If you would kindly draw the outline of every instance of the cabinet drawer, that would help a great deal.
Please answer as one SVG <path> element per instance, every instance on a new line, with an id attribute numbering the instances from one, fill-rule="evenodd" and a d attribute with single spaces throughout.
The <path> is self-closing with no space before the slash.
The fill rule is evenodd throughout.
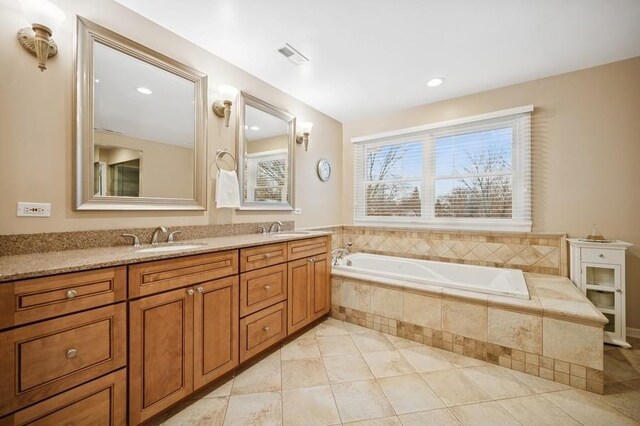
<path id="1" fill-rule="evenodd" d="M 242 249 L 240 251 L 241 272 L 251 271 L 256 269 L 278 264 L 287 261 L 287 243 L 280 243 L 278 244 L 272 244 L 250 248 Z"/>
<path id="2" fill-rule="evenodd" d="M 24 280 L 8 283 L 0 285 L 0 329 L 37 321 L 122 301 L 126 298 L 126 267 L 117 267 Z"/>
<path id="3" fill-rule="evenodd" d="M 0 420 L 0 426 L 44 425 L 69 425 L 80 426 L 99 425 L 118 426 L 126 424 L 126 369 L 122 369 L 80 386 L 22 410 Z"/>
<path id="4" fill-rule="evenodd" d="M 282 301 L 286 299 L 287 295 L 287 264 L 282 264 L 241 274 L 240 283 L 240 312 L 241 316 L 245 316 Z"/>
<path id="5" fill-rule="evenodd" d="M 0 383 L 0 415 L 6 414 L 34 402 L 41 400 L 126 365 L 126 304 L 122 303 L 23 327 L 0 333 L 0 375 L 3 379 Z"/>
<path id="6" fill-rule="evenodd" d="M 330 247 L 330 244 L 328 238 L 323 236 L 309 239 L 292 241 L 288 242 L 288 260 L 294 260 L 328 252 Z"/>
<path id="7" fill-rule="evenodd" d="M 224 277 L 238 273 L 238 253 L 236 249 L 222 252 L 203 254 L 143 263 L 129 266 L 129 297 L 133 298 L 157 293 Z"/>
<path id="8" fill-rule="evenodd" d="M 606 263 L 613 263 L 618 264 L 623 261 L 624 252 L 625 251 L 621 250 L 590 248 L 581 248 L 581 256 L 583 262 Z"/>
<path id="9" fill-rule="evenodd" d="M 240 362 L 243 362 L 279 342 L 286 337 L 286 302 L 282 302 L 240 320 Z"/>

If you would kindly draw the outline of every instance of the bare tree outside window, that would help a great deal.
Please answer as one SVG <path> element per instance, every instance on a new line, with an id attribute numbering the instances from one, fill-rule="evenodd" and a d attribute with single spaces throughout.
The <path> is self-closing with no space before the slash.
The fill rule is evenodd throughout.
<path id="1" fill-rule="evenodd" d="M 412 142 L 381 147 L 367 152 L 366 169 L 366 216 L 421 216 L 421 201 L 420 186 L 422 147 L 421 142 Z"/>
<path id="2" fill-rule="evenodd" d="M 435 205 L 435 217 L 447 217 L 510 218 L 512 214 L 512 179 L 510 174 L 499 174 L 504 172 L 508 173 L 511 169 L 511 157 L 507 157 L 507 153 L 503 151 L 496 155 L 486 151 L 479 153 L 467 153 L 469 165 L 464 167 L 464 173 L 474 177 L 458 178 L 450 191 L 443 194 L 437 194 Z"/>

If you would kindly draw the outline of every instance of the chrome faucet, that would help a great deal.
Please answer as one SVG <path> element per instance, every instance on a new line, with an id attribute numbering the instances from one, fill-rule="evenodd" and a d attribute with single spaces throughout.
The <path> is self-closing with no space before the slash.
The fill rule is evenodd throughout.
<path id="1" fill-rule="evenodd" d="M 340 260 L 350 253 L 350 248 L 353 244 L 350 242 L 343 248 L 337 248 L 332 250 L 331 253 L 333 261 L 333 265 L 336 266 L 338 265 L 338 260 Z"/>
<path id="2" fill-rule="evenodd" d="M 282 222 L 278 221 L 276 221 L 272 223 L 269 228 L 269 233 L 280 232 L 282 227 Z"/>
<path id="3" fill-rule="evenodd" d="M 167 234 L 168 230 L 163 226 L 158 226 L 154 231 L 152 235 L 151 244 L 155 245 L 160 243 L 160 235 L 164 236 L 165 235 Z"/>

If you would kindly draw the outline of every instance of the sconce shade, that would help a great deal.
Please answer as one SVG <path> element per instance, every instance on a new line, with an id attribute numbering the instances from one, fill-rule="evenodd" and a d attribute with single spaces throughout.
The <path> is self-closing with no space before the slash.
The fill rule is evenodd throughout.
<path id="1" fill-rule="evenodd" d="M 311 131 L 313 127 L 313 123 L 311 122 L 301 122 L 299 126 L 299 131 L 304 134 L 305 133 L 311 133 Z"/>
<path id="2" fill-rule="evenodd" d="M 30 25 L 38 24 L 48 28 L 51 34 L 56 31 L 65 18 L 65 14 L 59 7 L 47 0 L 19 0 L 25 17 Z"/>
<path id="3" fill-rule="evenodd" d="M 232 86 L 228 85 L 221 85 L 218 87 L 218 91 L 223 101 L 228 100 L 233 102 L 236 98 L 239 90 Z"/>

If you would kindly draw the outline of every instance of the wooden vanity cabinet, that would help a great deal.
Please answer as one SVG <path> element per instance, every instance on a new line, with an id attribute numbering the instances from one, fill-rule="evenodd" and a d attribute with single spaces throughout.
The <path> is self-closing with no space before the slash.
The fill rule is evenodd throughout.
<path id="1" fill-rule="evenodd" d="M 330 285 L 330 256 L 326 253 L 330 248 L 330 240 L 324 237 L 292 242 L 293 248 L 288 251 L 291 258 L 292 253 L 324 253 L 288 262 L 288 320 L 287 325 L 289 334 L 293 333 L 329 312 L 331 306 Z M 305 247 L 304 242 L 308 242 Z"/>
<path id="2" fill-rule="evenodd" d="M 153 274 L 161 273 L 161 279 L 155 282 L 165 288 L 174 288 L 175 284 L 168 276 L 182 283 L 187 282 L 192 285 L 134 300 L 129 303 L 129 423 L 135 425 L 143 422 L 189 395 L 194 391 L 238 366 L 238 345 L 239 291 L 237 275 L 211 281 L 197 282 L 197 277 L 218 274 L 220 265 L 227 269 L 231 264 L 236 266 L 230 272 L 237 274 L 237 250 L 230 257 L 228 252 L 221 256 L 200 257 L 196 265 L 189 259 L 173 263 L 173 271 L 157 261 L 150 265 L 141 264 L 129 271 L 137 276 L 145 275 L 141 271 Z M 207 271 L 207 267 L 215 269 Z"/>
<path id="3" fill-rule="evenodd" d="M 0 285 L 0 426 L 29 424 L 120 425 L 127 423 L 134 426 L 143 423 L 187 397 L 193 392 L 233 370 L 240 364 L 278 344 L 287 337 L 330 311 L 330 237 L 313 237 L 306 239 L 183 257 L 12 282 Z"/>

